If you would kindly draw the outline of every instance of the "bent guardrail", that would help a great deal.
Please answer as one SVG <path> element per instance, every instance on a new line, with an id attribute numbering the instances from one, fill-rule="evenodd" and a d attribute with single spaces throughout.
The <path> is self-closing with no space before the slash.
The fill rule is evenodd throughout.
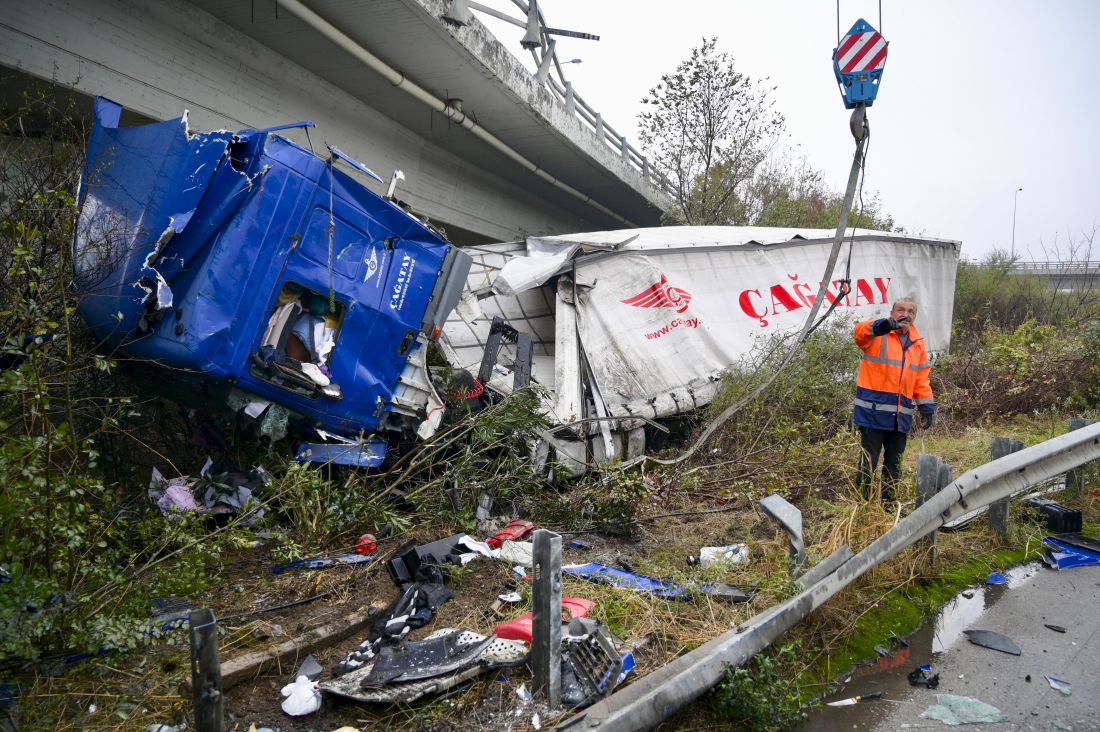
<path id="1" fill-rule="evenodd" d="M 1100 454 L 1100 424 L 1094 424 L 1009 455 L 965 473 L 859 553 L 802 592 L 766 610 L 735 629 L 682 656 L 559 724 L 555 729 L 572 730 L 599 728 L 600 732 L 651 729 L 718 683 L 728 666 L 741 665 L 866 572 L 958 516 L 1099 458 Z"/>

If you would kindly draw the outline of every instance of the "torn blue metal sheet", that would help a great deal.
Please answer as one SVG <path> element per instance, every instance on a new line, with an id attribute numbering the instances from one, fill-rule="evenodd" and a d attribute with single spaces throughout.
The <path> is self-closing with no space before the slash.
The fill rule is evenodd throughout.
<path id="1" fill-rule="evenodd" d="M 595 562 L 585 564 L 562 566 L 562 572 L 583 578 L 593 582 L 646 592 L 655 596 L 667 599 L 690 599 L 690 594 L 680 585 L 636 574 Z"/>
<path id="2" fill-rule="evenodd" d="M 363 164 L 344 153 L 332 145 L 326 144 L 327 148 L 333 156 L 347 163 L 353 167 L 379 183 L 383 183 L 383 179 Z"/>
<path id="3" fill-rule="evenodd" d="M 1044 537 L 1043 542 L 1050 551 L 1042 557 L 1044 562 L 1055 569 L 1063 569 L 1087 566 L 1100 565 L 1100 553 L 1090 551 L 1081 547 L 1071 545 L 1052 537 Z"/>
<path id="4" fill-rule="evenodd" d="M 302 559 L 273 566 L 270 571 L 277 575 L 293 570 L 308 570 L 321 569 L 338 565 L 353 565 L 369 563 L 374 560 L 374 555 L 363 555 L 352 553 Z"/>
<path id="5" fill-rule="evenodd" d="M 383 463 L 387 449 L 387 442 L 376 439 L 361 443 L 301 443 L 298 447 L 295 460 L 299 462 L 327 463 L 358 467 L 378 467 Z"/>
<path id="6" fill-rule="evenodd" d="M 81 205 L 75 247 L 80 312 L 104 348 L 171 369 L 171 391 L 182 391 L 187 380 L 208 394 L 231 386 L 287 408 L 292 426 L 305 430 L 319 427 L 341 436 L 409 432 L 422 422 L 428 395 L 423 367 L 424 350 L 454 307 L 469 268 L 469 256 L 449 244 L 443 235 L 369 189 L 325 159 L 268 130 L 190 132 L 182 119 L 119 129 L 120 105 L 99 98 L 79 195 Z M 335 342 L 323 366 L 324 378 L 286 378 L 260 348 L 277 310 L 291 291 L 332 319 Z M 334 149 L 333 153 L 374 178 L 372 172 Z M 321 389 L 325 378 L 334 388 Z"/>
<path id="7" fill-rule="evenodd" d="M 672 600 L 691 600 L 694 596 L 693 591 L 676 583 L 653 578 L 612 567 L 596 562 L 591 562 L 586 564 L 562 566 L 562 573 L 569 574 L 597 583 L 645 592 L 661 598 Z M 731 602 L 746 602 L 752 599 L 756 588 L 739 585 L 731 585 L 724 583 L 705 583 L 699 586 L 699 593 Z"/>

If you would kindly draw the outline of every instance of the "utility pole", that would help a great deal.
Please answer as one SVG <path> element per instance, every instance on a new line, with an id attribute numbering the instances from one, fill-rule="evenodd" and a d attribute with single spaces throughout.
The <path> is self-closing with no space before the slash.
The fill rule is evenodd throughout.
<path id="1" fill-rule="evenodd" d="M 1017 201 L 1018 193 L 1022 191 L 1022 187 L 1018 187 L 1014 193 L 1013 223 L 1012 229 L 1011 252 L 1011 257 L 1015 259 L 1015 239 L 1016 221 Z"/>

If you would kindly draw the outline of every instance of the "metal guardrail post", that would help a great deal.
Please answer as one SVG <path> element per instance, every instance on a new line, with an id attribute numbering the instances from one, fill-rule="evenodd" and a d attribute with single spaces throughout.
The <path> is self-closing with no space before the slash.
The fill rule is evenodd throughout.
<path id="1" fill-rule="evenodd" d="M 560 708 L 561 687 L 562 589 L 562 536 L 544 529 L 537 529 L 533 536 L 533 583 L 532 602 L 533 610 L 531 655 L 534 691 L 544 699 L 551 710 Z"/>
<path id="2" fill-rule="evenodd" d="M 216 619 L 212 610 L 207 608 L 190 611 L 189 619 L 191 652 L 191 670 L 195 723 L 197 732 L 224 732 L 224 697 L 222 691 L 221 671 L 218 652 Z"/>
<path id="3" fill-rule="evenodd" d="M 931 454 L 921 453 L 918 457 L 917 471 L 916 506 L 919 507 L 923 505 L 936 495 L 943 486 L 941 482 L 941 469 L 945 467 L 950 470 L 939 457 Z M 937 558 L 937 533 L 933 531 L 921 543 L 926 549 L 929 562 L 934 566 Z"/>
<path id="4" fill-rule="evenodd" d="M 1006 540 L 1008 535 L 1009 507 L 1009 498 L 1004 498 L 991 504 L 988 510 L 988 518 L 990 526 L 1002 541 Z M 1023 449 L 1022 441 L 1014 439 L 994 436 L 991 447 L 991 459 L 995 460 Z"/>
<path id="5" fill-rule="evenodd" d="M 1065 476 L 1065 484 L 1071 495 L 1076 498 L 1083 496 L 1085 492 L 1085 477 L 1084 466 L 1068 471 Z M 1083 418 L 1076 417 L 1070 419 L 1068 425 L 1068 430 L 1072 431 L 1080 429 L 1093 423 L 1093 421 Z"/>

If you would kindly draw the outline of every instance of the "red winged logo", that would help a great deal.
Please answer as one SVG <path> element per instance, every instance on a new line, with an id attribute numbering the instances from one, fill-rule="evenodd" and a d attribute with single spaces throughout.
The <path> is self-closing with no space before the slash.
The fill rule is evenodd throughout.
<path id="1" fill-rule="evenodd" d="M 681 288 L 670 286 L 666 275 L 662 272 L 660 281 L 631 297 L 620 301 L 630 306 L 646 308 L 659 307 L 670 307 L 675 309 L 677 313 L 683 313 L 687 308 L 692 298 L 691 294 Z"/>

